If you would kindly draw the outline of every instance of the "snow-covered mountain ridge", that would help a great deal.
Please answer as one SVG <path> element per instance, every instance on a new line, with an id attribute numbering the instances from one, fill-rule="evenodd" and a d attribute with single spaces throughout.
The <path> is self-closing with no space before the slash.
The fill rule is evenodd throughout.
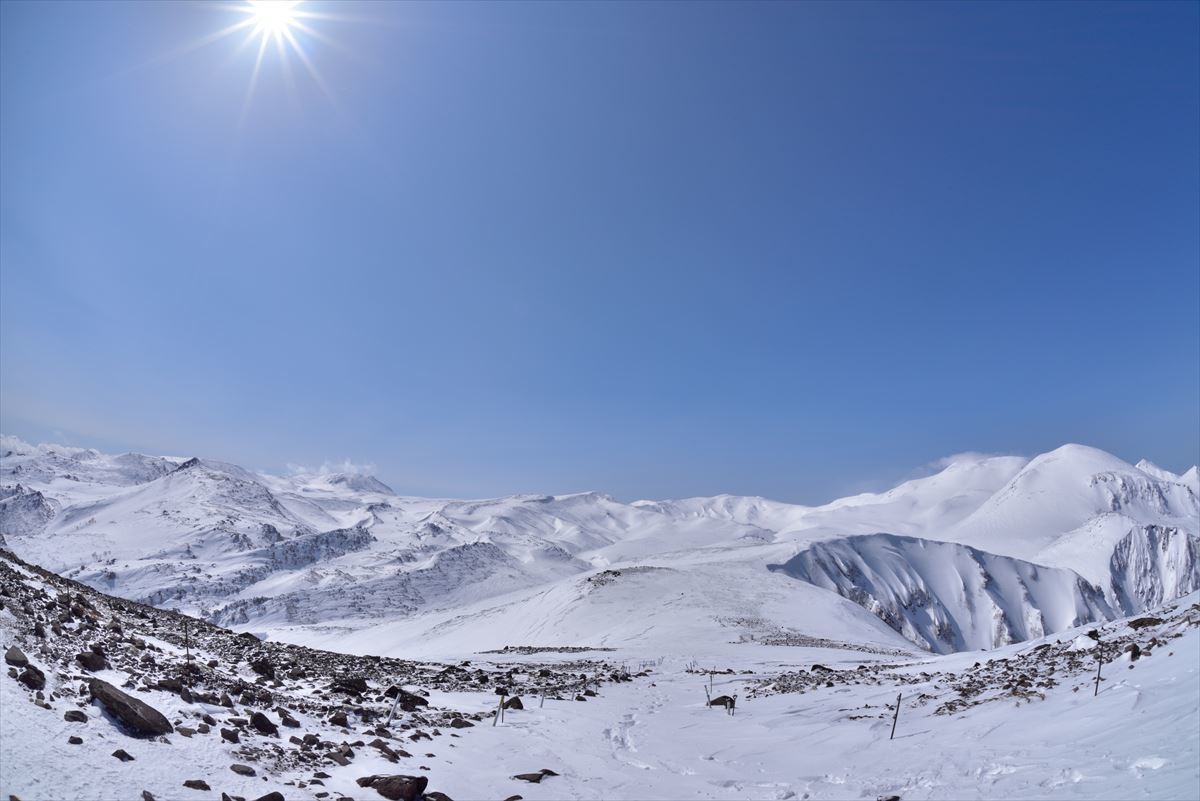
<path id="1" fill-rule="evenodd" d="M 856 495 L 813 508 L 739 495 L 627 503 L 596 493 L 464 501 L 403 497 L 370 476 L 348 474 L 269 476 L 219 461 L 105 453 L 56 445 L 34 446 L 6 436 L 0 446 L 0 537 L 17 555 L 107 592 L 192 612 L 226 625 L 283 630 L 303 640 L 305 630 L 388 633 L 375 639 L 376 650 L 399 648 L 417 630 L 428 640 L 467 630 L 482 645 L 503 646 L 511 635 L 549 642 L 599 624 L 613 643 L 662 638 L 686 627 L 691 636 L 754 637 L 766 624 L 817 636 L 836 636 L 826 622 L 840 620 L 861 639 L 891 648 L 907 641 L 934 651 L 991 648 L 1090 622 L 1141 612 L 1200 588 L 1200 476 L 1195 467 L 1180 476 L 1143 461 L 1135 466 L 1097 449 L 1071 444 L 1034 458 L 965 456 L 931 476 L 908 481 L 884 493 Z M 579 590 L 597 571 L 622 569 L 630 591 L 600 595 Z M 485 612 L 506 625 L 474 628 L 462 616 Z M 658 580 L 632 580 L 631 567 L 659 568 Z"/>

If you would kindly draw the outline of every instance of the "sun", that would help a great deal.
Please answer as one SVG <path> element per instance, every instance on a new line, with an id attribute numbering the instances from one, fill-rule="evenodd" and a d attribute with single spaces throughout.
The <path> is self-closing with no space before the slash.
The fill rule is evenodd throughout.
<path id="1" fill-rule="evenodd" d="M 296 10 L 301 0 L 247 0 L 248 11 L 254 26 L 253 32 L 264 40 L 273 38 L 282 39 L 289 34 L 292 28 L 298 25 L 300 13 Z"/>

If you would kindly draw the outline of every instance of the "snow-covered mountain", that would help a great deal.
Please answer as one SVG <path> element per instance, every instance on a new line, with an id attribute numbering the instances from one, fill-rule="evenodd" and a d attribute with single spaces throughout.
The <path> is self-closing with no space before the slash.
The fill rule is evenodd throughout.
<path id="1" fill-rule="evenodd" d="M 463 501 L 400 497 L 374 477 L 349 473 L 270 476 L 214 460 L 108 454 L 56 445 L 31 445 L 7 436 L 0 447 L 0 536 L 17 555 L 114 594 L 193 612 L 225 625 L 286 632 L 297 641 L 343 637 L 366 643 L 377 653 L 424 647 L 445 636 L 468 637 L 481 646 L 559 641 L 585 636 L 623 643 L 686 637 L 730 642 L 765 636 L 836 636 L 831 619 L 852 627 L 858 641 L 889 649 L 915 646 L 940 652 L 994 647 L 1151 608 L 1200 588 L 1198 470 L 1177 475 L 1144 461 L 1134 466 L 1100 450 L 1071 444 L 1034 458 L 963 456 L 934 473 L 883 492 L 851 496 L 815 508 L 738 496 L 624 503 L 597 493 Z M 467 613 L 493 622 L 478 626 Z"/>

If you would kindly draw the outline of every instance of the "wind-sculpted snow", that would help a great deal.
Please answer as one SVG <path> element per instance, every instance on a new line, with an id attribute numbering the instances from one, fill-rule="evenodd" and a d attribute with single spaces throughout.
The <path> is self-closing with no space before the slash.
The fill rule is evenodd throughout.
<path id="1" fill-rule="evenodd" d="M 1117 616 L 1105 600 L 1102 592 L 1071 571 L 1045 567 L 956 544 L 885 534 L 856 536 L 814 544 L 784 564 L 769 566 L 793 577 L 839 593 L 871 611 L 912 642 L 938 653 L 992 648 L 1035 638 L 1090 622 L 1111 620 Z"/>

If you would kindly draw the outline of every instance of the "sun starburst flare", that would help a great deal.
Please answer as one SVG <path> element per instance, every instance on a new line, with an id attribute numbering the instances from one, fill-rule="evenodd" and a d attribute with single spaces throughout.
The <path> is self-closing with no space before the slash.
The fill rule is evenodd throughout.
<path id="1" fill-rule="evenodd" d="M 250 15 L 253 26 L 252 35 L 260 37 L 264 41 L 272 38 L 279 41 L 288 36 L 290 29 L 299 25 L 299 17 L 302 12 L 298 8 L 301 0 L 249 0 L 244 11 Z"/>

